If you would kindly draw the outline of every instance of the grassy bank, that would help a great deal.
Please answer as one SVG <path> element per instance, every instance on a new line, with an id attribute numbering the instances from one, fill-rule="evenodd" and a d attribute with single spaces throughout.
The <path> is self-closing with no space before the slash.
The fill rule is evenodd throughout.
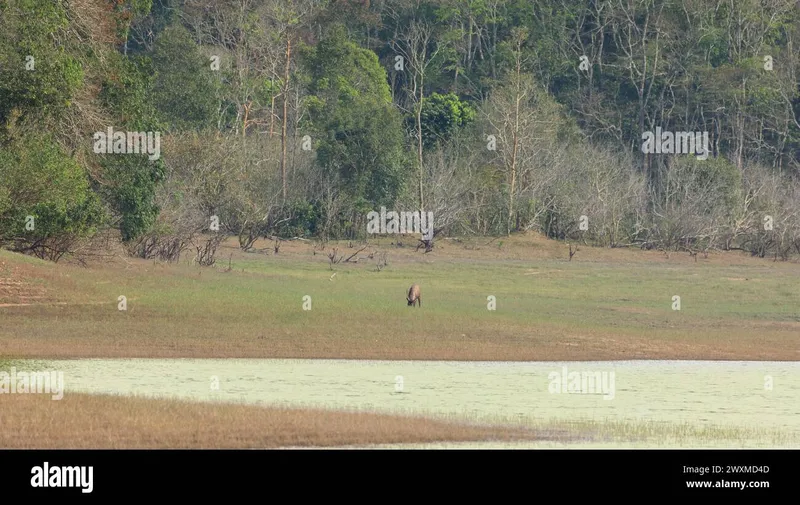
<path id="1" fill-rule="evenodd" d="M 414 252 L 412 239 L 377 241 L 353 258 L 359 261 L 330 265 L 328 255 L 335 248 L 346 257 L 358 251 L 359 244 L 328 244 L 323 251 L 306 241 L 285 242 L 276 255 L 271 248 L 243 254 L 231 239 L 218 250 L 218 265 L 208 269 L 181 263 L 173 265 L 115 257 L 83 266 L 47 263 L 0 251 L 0 358 L 147 357 L 208 357 L 505 360 L 720 359 L 757 360 L 800 360 L 800 267 L 794 263 L 775 262 L 732 253 L 711 255 L 707 258 L 647 251 L 582 247 L 570 262 L 565 244 L 522 235 L 505 240 L 439 241 L 433 253 Z M 405 292 L 414 281 L 422 286 L 422 308 L 406 307 Z M 376 264 L 384 252 L 389 265 L 378 271 Z M 127 310 L 119 311 L 119 296 L 126 296 Z M 680 310 L 672 310 L 675 295 L 680 296 Z M 496 310 L 488 310 L 491 295 L 496 301 Z"/>
<path id="2" fill-rule="evenodd" d="M 518 428 L 472 426 L 430 419 L 376 414 L 305 409 L 265 408 L 241 405 L 197 403 L 162 399 L 77 394 L 71 393 L 56 401 L 48 395 L 18 394 L 0 395 L 0 425 L 6 427 L 18 426 L 25 429 L 0 429 L 0 448 L 23 449 L 91 449 L 202 448 L 233 448 L 321 447 L 388 443 L 395 444 L 452 441 L 509 441 L 538 439 L 534 431 Z"/>

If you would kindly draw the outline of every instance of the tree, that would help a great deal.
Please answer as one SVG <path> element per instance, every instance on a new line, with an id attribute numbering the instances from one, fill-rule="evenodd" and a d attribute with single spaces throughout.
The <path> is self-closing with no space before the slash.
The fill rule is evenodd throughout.
<path id="1" fill-rule="evenodd" d="M 158 110 L 161 121 L 170 130 L 178 131 L 189 130 L 201 130 L 215 126 L 216 110 L 217 81 L 212 76 L 208 60 L 201 52 L 188 31 L 182 25 L 176 24 L 164 30 L 156 41 L 153 57 L 153 67 L 155 74 L 152 97 Z"/>
<path id="2" fill-rule="evenodd" d="M 72 252 L 77 242 L 92 235 L 106 218 L 99 197 L 91 190 L 85 171 L 54 142 L 50 135 L 28 130 L 24 135 L 13 125 L 11 133 L 11 139 L 5 147 L 0 147 L 0 245 L 6 245 L 15 251 L 31 253 L 39 257 L 57 261 L 65 254 Z"/>
<path id="3" fill-rule="evenodd" d="M 84 75 L 80 64 L 73 55 L 54 44 L 53 39 L 65 38 L 70 26 L 66 11 L 60 3 L 31 0 L 11 0 L 0 4 L 0 83 L 0 125 L 5 125 L 14 109 L 18 109 L 21 120 L 33 115 L 42 120 L 51 117 L 57 117 L 66 111 L 75 92 L 82 86 Z"/>
<path id="4" fill-rule="evenodd" d="M 467 102 L 463 102 L 453 93 L 442 95 L 438 93 L 433 93 L 423 101 L 420 120 L 422 128 L 423 144 L 426 149 L 430 149 L 437 144 L 447 142 L 457 131 L 470 125 L 475 120 L 475 109 Z"/>
<path id="5" fill-rule="evenodd" d="M 506 231 L 509 235 L 516 226 L 513 222 L 515 197 L 518 191 L 518 181 L 524 179 L 534 186 L 544 184 L 543 173 L 531 176 L 530 171 L 536 167 L 539 152 L 552 146 L 551 142 L 556 136 L 558 129 L 557 107 L 544 91 L 525 70 L 526 60 L 521 49 L 528 33 L 522 29 L 515 32 L 513 42 L 514 65 L 507 73 L 506 84 L 494 93 L 483 110 L 485 117 L 497 135 L 497 154 L 499 163 L 506 178 L 508 190 Z M 531 177 L 538 180 L 530 181 Z"/>
<path id="6" fill-rule="evenodd" d="M 138 237 L 155 223 L 159 210 L 155 202 L 156 186 L 164 179 L 165 171 L 163 159 L 149 160 L 147 154 L 127 154 L 123 156 L 112 154 L 91 154 L 98 161 L 99 173 L 94 176 L 93 183 L 95 191 L 102 195 L 118 216 L 122 240 L 128 242 Z M 157 112 L 150 99 L 153 83 L 153 69 L 149 58 L 141 56 L 127 58 L 117 53 L 113 57 L 112 67 L 114 71 L 103 84 L 100 96 L 102 104 L 117 118 L 123 118 L 119 129 L 135 132 L 160 132 L 162 128 L 157 118 Z"/>
<path id="7" fill-rule="evenodd" d="M 403 161 L 402 146 L 402 125 L 399 113 L 392 105 L 386 74 L 374 53 L 360 48 L 348 38 L 342 28 L 332 30 L 328 36 L 306 54 L 304 60 L 310 81 L 308 102 L 308 127 L 313 131 L 317 146 L 317 159 L 323 170 L 336 173 L 341 179 L 342 188 L 356 201 L 361 201 L 365 205 L 390 205 L 401 191 Z"/>
<path id="8" fill-rule="evenodd" d="M 424 193 L 423 189 L 424 173 L 423 150 L 422 111 L 424 101 L 425 79 L 433 62 L 439 51 L 439 46 L 434 43 L 435 47 L 431 49 L 431 45 L 434 40 L 434 31 L 432 26 L 425 22 L 414 19 L 400 38 L 399 43 L 393 40 L 393 46 L 403 58 L 411 73 L 411 77 L 409 85 L 408 92 L 414 107 L 414 115 L 416 124 L 415 133 L 417 148 L 417 156 L 420 212 L 424 212 Z"/>

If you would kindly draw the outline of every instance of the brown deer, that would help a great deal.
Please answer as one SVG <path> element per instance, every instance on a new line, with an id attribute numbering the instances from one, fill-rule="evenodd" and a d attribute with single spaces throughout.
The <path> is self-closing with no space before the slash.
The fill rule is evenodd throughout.
<path id="1" fill-rule="evenodd" d="M 413 284 L 410 288 L 408 292 L 407 298 L 408 306 L 413 306 L 416 302 L 418 305 L 418 307 L 421 307 L 421 297 L 420 288 L 418 284 Z"/>

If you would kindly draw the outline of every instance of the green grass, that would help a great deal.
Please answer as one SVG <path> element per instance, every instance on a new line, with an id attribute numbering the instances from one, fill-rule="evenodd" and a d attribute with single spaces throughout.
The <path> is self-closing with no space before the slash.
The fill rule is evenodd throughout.
<path id="1" fill-rule="evenodd" d="M 690 359 L 718 357 L 729 359 L 799 359 L 796 341 L 800 318 L 800 269 L 797 265 L 730 256 L 731 260 L 714 262 L 665 260 L 628 251 L 582 250 L 573 262 L 532 251 L 509 253 L 485 250 L 467 253 L 455 246 L 427 255 L 389 248 L 389 266 L 378 273 L 372 261 L 335 265 L 331 271 L 325 253 L 312 254 L 311 246 L 299 246 L 277 255 L 240 253 L 233 248 L 221 250 L 217 269 L 134 261 L 130 267 L 62 268 L 0 251 L 0 259 L 8 263 L 22 262 L 35 272 L 29 283 L 45 287 L 59 300 L 69 302 L 99 302 L 103 304 L 0 308 L 5 324 L 0 330 L 0 344 L 26 334 L 36 350 L 24 356 L 66 356 L 58 347 L 59 336 L 66 341 L 97 339 L 98 356 L 126 354 L 111 352 L 137 344 L 177 355 L 188 342 L 191 356 L 199 356 L 204 342 L 231 355 L 259 357 L 352 357 L 421 358 L 502 359 L 571 359 L 611 358 L 674 357 L 690 344 L 700 353 Z M 422 308 L 408 308 L 405 302 L 406 289 L 415 281 L 422 286 Z M 127 296 L 128 311 L 117 311 L 117 297 Z M 672 295 L 680 296 L 680 311 L 672 310 Z M 496 311 L 487 310 L 489 295 L 496 297 Z M 303 310 L 304 296 L 311 296 L 311 311 Z M 232 271 L 224 272 L 232 252 Z M 577 344 L 573 350 L 564 348 L 569 341 Z"/>

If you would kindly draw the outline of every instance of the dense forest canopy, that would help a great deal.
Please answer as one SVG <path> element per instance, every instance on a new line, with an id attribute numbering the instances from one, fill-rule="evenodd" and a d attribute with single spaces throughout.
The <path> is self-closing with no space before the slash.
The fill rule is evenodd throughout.
<path id="1" fill-rule="evenodd" d="M 221 237 L 234 234 L 246 251 L 262 236 L 366 239 L 368 214 L 381 208 L 434 213 L 434 235 L 497 235 L 530 230 L 552 237 L 601 245 L 693 250 L 742 249 L 761 256 L 787 257 L 800 253 L 800 1 L 777 0 L 0 0 L 0 246 L 56 260 L 103 233 L 114 232 L 133 256 L 174 260 L 191 245 L 200 264 L 211 264 Z"/>

